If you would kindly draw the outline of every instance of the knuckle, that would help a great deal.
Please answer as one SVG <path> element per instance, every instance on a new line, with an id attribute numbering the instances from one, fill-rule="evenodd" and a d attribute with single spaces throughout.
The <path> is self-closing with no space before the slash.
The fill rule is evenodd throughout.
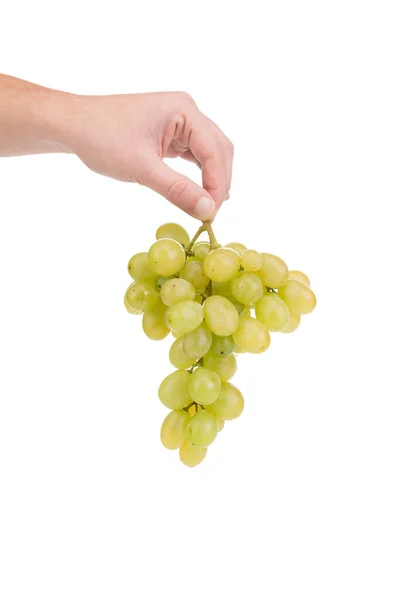
<path id="1" fill-rule="evenodd" d="M 190 183 L 188 179 L 183 178 L 175 181 L 170 185 L 167 191 L 167 197 L 170 202 L 174 203 L 178 203 L 179 201 L 185 193 Z"/>

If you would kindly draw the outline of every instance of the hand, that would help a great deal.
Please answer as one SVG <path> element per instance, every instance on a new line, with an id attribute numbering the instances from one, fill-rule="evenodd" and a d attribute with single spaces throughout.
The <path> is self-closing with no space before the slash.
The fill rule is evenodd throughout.
<path id="1" fill-rule="evenodd" d="M 135 182 L 153 189 L 186 212 L 203 221 L 212 218 L 229 194 L 232 174 L 233 146 L 231 142 L 211 120 L 201 113 L 190 96 L 181 92 L 140 94 L 91 97 L 87 96 L 68 96 L 69 129 L 63 143 L 83 161 L 93 171 L 122 181 Z M 197 164 L 202 170 L 202 187 L 169 167 L 163 161 L 164 157 L 180 157 Z"/>

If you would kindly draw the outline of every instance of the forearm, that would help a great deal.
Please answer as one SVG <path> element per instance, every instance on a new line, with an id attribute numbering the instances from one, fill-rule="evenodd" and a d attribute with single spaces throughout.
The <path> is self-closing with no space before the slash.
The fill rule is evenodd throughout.
<path id="1" fill-rule="evenodd" d="M 69 152 L 64 140 L 64 133 L 68 126 L 70 99 L 72 95 L 49 89 L 18 79 L 0 74 L 0 156 L 14 156 L 55 152 Z"/>

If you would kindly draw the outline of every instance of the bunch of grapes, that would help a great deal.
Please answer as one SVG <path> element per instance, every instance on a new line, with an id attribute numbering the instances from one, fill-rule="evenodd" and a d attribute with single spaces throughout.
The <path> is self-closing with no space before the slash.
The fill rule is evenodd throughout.
<path id="1" fill-rule="evenodd" d="M 180 460 L 190 468 L 200 464 L 206 456 L 207 450 L 227 421 L 238 418 L 244 409 L 244 400 L 240 390 L 230 382 L 237 369 L 236 355 L 240 353 L 262 353 L 270 346 L 270 332 L 291 333 L 300 325 L 301 316 L 315 309 L 316 299 L 306 275 L 299 271 L 290 271 L 282 259 L 272 254 L 258 252 L 236 242 L 222 247 L 217 242 L 209 222 L 202 225 L 191 242 L 187 231 L 178 224 L 168 223 L 158 228 L 155 241 L 148 251 L 135 254 L 129 261 L 128 270 L 133 280 L 125 295 L 125 307 L 129 313 L 142 315 L 143 332 L 152 340 L 162 340 L 171 333 L 175 339 L 170 349 L 169 358 L 175 370 L 162 381 L 158 393 L 161 401 L 170 411 L 161 426 L 161 440 L 166 449 L 179 449 Z M 209 241 L 196 241 L 204 231 L 208 231 Z"/>

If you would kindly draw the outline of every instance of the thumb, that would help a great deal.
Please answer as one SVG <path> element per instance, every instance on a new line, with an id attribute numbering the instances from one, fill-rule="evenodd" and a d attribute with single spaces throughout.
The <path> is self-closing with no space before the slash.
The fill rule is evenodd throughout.
<path id="1" fill-rule="evenodd" d="M 210 219 L 214 214 L 216 209 L 214 201 L 209 193 L 190 179 L 172 169 L 161 160 L 153 163 L 147 171 L 146 180 L 142 182 L 147 186 L 163 196 L 172 203 L 187 213 L 203 221 Z"/>

